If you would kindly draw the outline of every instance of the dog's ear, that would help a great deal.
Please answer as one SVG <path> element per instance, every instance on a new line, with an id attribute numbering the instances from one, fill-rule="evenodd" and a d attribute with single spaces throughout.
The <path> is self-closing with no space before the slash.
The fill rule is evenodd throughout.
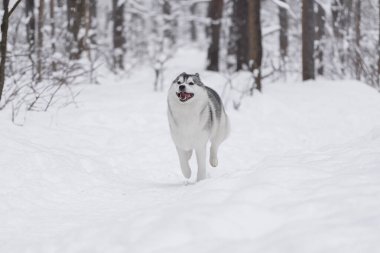
<path id="1" fill-rule="evenodd" d="M 197 73 L 195 73 L 195 76 L 199 78 L 199 74 Z"/>

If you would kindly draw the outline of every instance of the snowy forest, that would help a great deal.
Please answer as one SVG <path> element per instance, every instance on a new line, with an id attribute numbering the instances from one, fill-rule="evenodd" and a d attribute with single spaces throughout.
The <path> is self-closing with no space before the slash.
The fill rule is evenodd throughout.
<path id="1" fill-rule="evenodd" d="M 353 79 L 360 80 L 379 90 L 380 61 L 379 56 L 379 18 L 378 3 L 373 0 L 336 0 L 302 1 L 296 0 L 232 1 L 189 0 L 175 1 L 102 1 L 90 0 L 64 1 L 20 0 L 16 1 L 3 1 L 0 87 L 1 101 L 0 108 L 13 107 L 13 118 L 21 111 L 45 111 L 58 100 L 65 99 L 64 103 L 74 102 L 76 96 L 75 85 L 82 82 L 98 84 L 99 69 L 105 68 L 116 74 L 131 74 L 141 65 L 149 65 L 155 76 L 154 91 L 163 90 L 163 83 L 174 78 L 165 75 L 166 64 L 184 45 L 192 45 L 207 53 L 206 70 L 219 72 L 233 89 L 233 79 L 239 71 L 252 72 L 252 82 L 240 93 L 252 93 L 254 89 L 261 90 L 263 83 L 279 80 L 306 80 L 322 77 L 328 79 Z"/>
<path id="2" fill-rule="evenodd" d="M 0 46 L 0 218 L 0 252 L 24 253 L 125 252 L 139 253 L 162 252 L 264 252 L 299 253 L 310 252 L 333 253 L 380 252 L 380 0 L 0 0 L 1 41 Z M 191 168 L 188 178 L 183 171 L 181 156 L 171 137 L 170 86 L 180 84 L 178 77 L 183 72 L 194 75 L 205 85 L 215 90 L 229 120 L 231 133 L 219 148 L 217 168 L 207 160 L 205 181 L 196 180 L 198 153 L 191 150 L 188 160 Z"/>

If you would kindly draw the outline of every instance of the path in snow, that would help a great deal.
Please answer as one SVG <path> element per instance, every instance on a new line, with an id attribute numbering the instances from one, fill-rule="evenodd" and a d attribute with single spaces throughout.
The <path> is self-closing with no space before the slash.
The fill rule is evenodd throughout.
<path id="1" fill-rule="evenodd" d="M 30 114 L 24 127 L 13 126 L 1 114 L 0 141 L 4 148 L 0 156 L 0 252 L 233 252 L 380 252 L 380 95 L 361 83 L 349 81 L 266 85 L 263 93 L 244 100 L 240 111 L 228 110 L 234 131 L 220 150 L 220 166 L 216 169 L 208 167 L 209 179 L 196 184 L 186 184 L 180 172 L 174 147 L 170 139 L 166 115 L 166 93 L 151 93 L 152 75 L 142 70 L 125 80 L 112 81 L 112 77 L 104 78 L 102 86 L 84 86 L 78 108 L 66 108 L 50 114 Z M 221 91 L 224 79 L 216 74 L 202 71 L 202 55 L 191 49 L 180 53 L 169 65 L 167 75 L 172 77 L 184 71 L 199 72 L 205 83 Z"/>

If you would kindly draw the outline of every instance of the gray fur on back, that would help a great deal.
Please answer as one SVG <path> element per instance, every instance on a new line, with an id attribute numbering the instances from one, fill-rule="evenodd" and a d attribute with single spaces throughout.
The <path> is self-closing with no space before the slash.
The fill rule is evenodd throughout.
<path id="1" fill-rule="evenodd" d="M 215 115 L 218 120 L 220 120 L 222 112 L 222 102 L 220 97 L 217 92 L 212 89 L 209 87 L 205 86 L 207 93 L 211 103 L 212 103 L 213 107 L 215 110 Z"/>

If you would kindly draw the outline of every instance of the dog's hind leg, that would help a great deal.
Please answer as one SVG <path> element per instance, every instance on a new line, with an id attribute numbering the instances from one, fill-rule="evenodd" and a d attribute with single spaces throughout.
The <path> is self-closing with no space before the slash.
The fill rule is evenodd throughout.
<path id="1" fill-rule="evenodd" d="M 185 178 L 189 179 L 191 176 L 191 169 L 188 162 L 191 157 L 192 153 L 192 150 L 188 151 L 181 149 L 177 147 L 176 148 L 178 153 L 181 169 L 183 174 Z"/>
<path id="2" fill-rule="evenodd" d="M 210 155 L 209 161 L 211 166 L 213 167 L 217 167 L 218 163 L 218 159 L 217 155 L 220 144 L 226 139 L 229 134 L 230 128 L 228 119 L 225 115 L 222 120 L 222 125 L 216 130 L 215 135 L 214 134 L 211 138 Z"/>
<path id="3" fill-rule="evenodd" d="M 209 161 L 211 166 L 213 167 L 217 167 L 218 163 L 217 153 L 218 151 L 219 146 L 220 142 L 219 144 L 213 143 L 211 143 L 210 152 L 210 156 Z"/>
<path id="4" fill-rule="evenodd" d="M 194 151 L 196 151 L 197 163 L 198 167 L 197 178 L 197 182 L 206 178 L 206 145 L 205 145 L 201 147 L 199 147 Z"/>

